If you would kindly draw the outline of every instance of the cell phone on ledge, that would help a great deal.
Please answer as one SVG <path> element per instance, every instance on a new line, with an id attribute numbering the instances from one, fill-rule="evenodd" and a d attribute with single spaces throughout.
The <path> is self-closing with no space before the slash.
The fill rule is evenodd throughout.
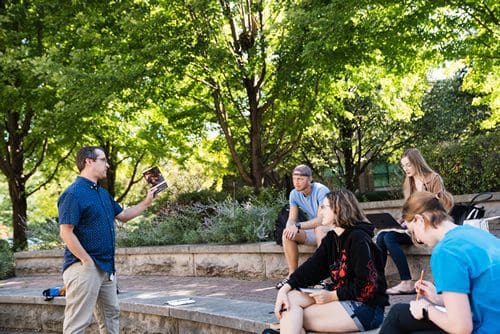
<path id="1" fill-rule="evenodd" d="M 171 300 L 164 303 L 168 305 L 171 306 L 178 306 L 190 304 L 195 303 L 195 300 L 190 298 L 183 298 L 179 299 Z"/>
<path id="2" fill-rule="evenodd" d="M 143 176 L 146 181 L 151 187 L 151 189 L 154 189 L 154 196 L 155 196 L 160 192 L 166 189 L 167 189 L 167 184 L 162 174 L 157 166 L 155 166 L 148 169 L 143 172 Z"/>

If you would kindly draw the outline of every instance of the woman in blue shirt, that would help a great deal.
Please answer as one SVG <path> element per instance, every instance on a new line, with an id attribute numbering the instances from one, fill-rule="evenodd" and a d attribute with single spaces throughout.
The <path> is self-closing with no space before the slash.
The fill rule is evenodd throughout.
<path id="1" fill-rule="evenodd" d="M 500 263 L 500 240 L 490 233 L 471 226 L 457 226 L 447 214 L 440 199 L 430 192 L 416 192 L 403 205 L 403 217 L 415 241 L 423 243 L 433 248 L 430 263 L 435 285 L 427 281 L 418 281 L 414 287 L 420 291 L 421 298 L 408 304 L 397 304 L 392 307 L 380 330 L 380 334 L 395 333 L 408 333 L 422 331 L 430 331 L 454 333 L 498 333 L 500 326 Z"/>

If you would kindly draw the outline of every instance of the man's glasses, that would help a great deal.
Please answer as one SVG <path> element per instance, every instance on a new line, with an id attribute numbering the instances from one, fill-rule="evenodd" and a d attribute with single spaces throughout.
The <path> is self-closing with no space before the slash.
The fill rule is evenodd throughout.
<path id="1" fill-rule="evenodd" d="M 100 160 L 106 163 L 108 162 L 107 158 L 95 158 L 94 161 Z"/>

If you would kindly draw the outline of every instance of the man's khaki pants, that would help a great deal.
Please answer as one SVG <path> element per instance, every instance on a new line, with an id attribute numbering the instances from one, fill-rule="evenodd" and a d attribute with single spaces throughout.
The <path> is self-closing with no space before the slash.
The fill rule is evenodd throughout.
<path id="1" fill-rule="evenodd" d="M 116 285 L 116 280 L 110 281 L 108 274 L 97 268 L 95 264 L 87 265 L 77 262 L 66 269 L 63 274 L 63 279 L 66 290 L 66 305 L 64 315 L 63 334 L 77 334 L 84 333 L 86 328 L 91 324 L 93 311 L 99 326 L 100 333 L 119 333 L 119 309 Z"/>

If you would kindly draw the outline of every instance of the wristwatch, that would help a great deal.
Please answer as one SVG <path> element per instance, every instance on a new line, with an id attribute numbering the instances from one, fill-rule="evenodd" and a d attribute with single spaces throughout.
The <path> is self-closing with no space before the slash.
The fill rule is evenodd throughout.
<path id="1" fill-rule="evenodd" d="M 300 223 L 296 223 L 295 225 L 298 230 L 302 229 L 301 228 L 301 224 Z"/>

